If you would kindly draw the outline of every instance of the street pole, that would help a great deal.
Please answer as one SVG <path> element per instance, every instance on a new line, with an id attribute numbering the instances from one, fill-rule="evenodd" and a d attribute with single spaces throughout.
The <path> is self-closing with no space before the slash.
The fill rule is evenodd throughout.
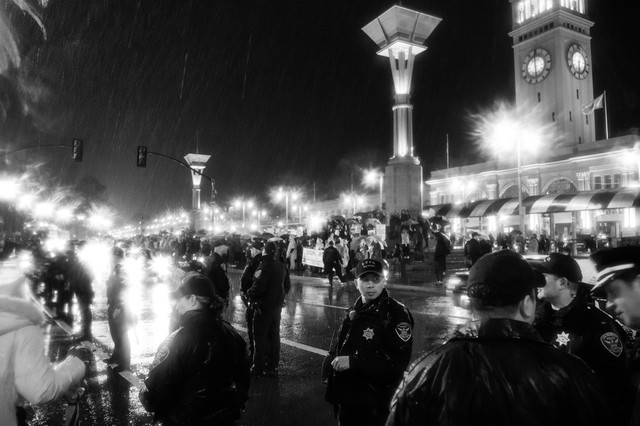
<path id="1" fill-rule="evenodd" d="M 288 220 L 289 200 L 289 196 L 288 192 L 286 193 L 285 194 L 285 221 L 286 229 L 288 230 L 289 223 Z"/>
<path id="2" fill-rule="evenodd" d="M 522 177 L 521 154 L 521 147 L 520 140 L 521 139 L 517 138 L 517 182 L 518 186 L 519 218 L 519 224 L 520 230 L 524 235 L 525 231 L 524 223 L 525 221 L 525 208 L 522 201 Z"/>
<path id="3" fill-rule="evenodd" d="M 383 176 L 385 176 L 381 173 L 380 172 L 379 179 L 379 200 L 380 208 L 382 211 L 383 205 Z"/>

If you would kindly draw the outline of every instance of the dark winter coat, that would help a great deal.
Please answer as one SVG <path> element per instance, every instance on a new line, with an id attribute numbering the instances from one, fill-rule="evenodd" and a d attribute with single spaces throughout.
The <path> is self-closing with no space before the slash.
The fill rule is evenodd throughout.
<path id="1" fill-rule="evenodd" d="M 464 253 L 470 260 L 472 266 L 476 261 L 483 255 L 481 247 L 479 241 L 472 237 L 465 245 L 464 249 Z"/>
<path id="2" fill-rule="evenodd" d="M 145 382 L 147 390 L 140 393 L 140 398 L 145 409 L 155 413 L 155 419 L 162 421 L 164 425 L 207 424 L 227 424 L 229 418 L 237 418 L 248 397 L 250 366 L 245 342 L 232 326 L 208 310 L 187 311 L 180 320 L 180 327 L 166 338 L 159 348 Z"/>
<path id="3" fill-rule="evenodd" d="M 289 275 L 284 264 L 269 256 L 263 255 L 262 261 L 254 274 L 254 280 L 252 285 L 247 291 L 248 298 L 259 307 L 263 309 L 268 309 L 281 308 L 283 304 L 285 296 L 290 290 L 291 286 Z"/>
<path id="4" fill-rule="evenodd" d="M 627 418 L 631 410 L 632 400 L 631 396 L 633 392 L 627 371 L 628 358 L 624 343 L 626 336 L 621 333 L 621 329 L 610 316 L 586 301 L 584 294 L 580 293 L 569 305 L 556 311 L 547 301 L 539 306 L 534 326 L 544 340 L 559 349 L 580 357 L 596 373 L 611 404 L 623 418 Z"/>
<path id="5" fill-rule="evenodd" d="M 408 371 L 391 403 L 391 412 L 386 425 L 577 425 L 611 425 L 610 411 L 597 378 L 591 370 L 577 357 L 558 350 L 544 341 L 532 326 L 524 322 L 507 319 L 491 319 L 469 323 L 444 345 L 434 351 L 419 358 Z"/>
<path id="6" fill-rule="evenodd" d="M 393 393 L 410 361 L 413 340 L 412 331 L 414 321 L 409 311 L 400 303 L 390 297 L 385 289 L 377 299 L 367 304 L 363 304 L 362 297 L 358 299 L 353 307 L 349 309 L 340 329 L 338 341 L 331 350 L 330 356 L 349 356 L 350 369 L 340 372 L 332 371 L 327 392 L 327 400 L 337 405 L 372 407 L 381 407 L 385 413 Z"/>

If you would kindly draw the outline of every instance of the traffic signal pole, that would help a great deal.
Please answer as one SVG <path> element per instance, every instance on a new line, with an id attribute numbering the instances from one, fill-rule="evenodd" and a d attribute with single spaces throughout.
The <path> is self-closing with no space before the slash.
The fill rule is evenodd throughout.
<path id="1" fill-rule="evenodd" d="M 32 145 L 19 148 L 13 150 L 0 153 L 0 159 L 3 159 L 7 156 L 16 153 L 29 150 L 43 148 L 72 148 L 72 157 L 73 161 L 78 162 L 82 162 L 83 141 L 80 139 L 74 139 L 72 144 L 50 144 Z"/>

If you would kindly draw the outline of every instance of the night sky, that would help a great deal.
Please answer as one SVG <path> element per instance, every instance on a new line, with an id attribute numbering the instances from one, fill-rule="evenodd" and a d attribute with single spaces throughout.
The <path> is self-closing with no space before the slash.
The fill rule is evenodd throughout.
<path id="1" fill-rule="evenodd" d="M 182 159 L 189 151 L 213 155 L 204 173 L 216 179 L 219 203 L 241 195 L 266 198 L 270 187 L 284 185 L 303 187 L 310 200 L 314 181 L 318 198 L 331 197 L 349 188 L 353 172 L 354 187 L 359 188 L 362 167 L 383 167 L 392 152 L 392 80 L 387 58 L 376 55 L 377 47 L 360 29 L 395 3 L 377 0 L 322 1 L 194 0 L 50 0 L 42 16 L 47 32 L 46 41 L 34 23 L 13 7 L 7 8 L 22 55 L 22 65 L 0 77 L 1 144 L 8 149 L 37 144 L 70 144 L 73 138 L 84 139 L 84 162 L 72 164 L 69 150 L 45 148 L 12 157 L 4 167 L 16 171 L 26 163 L 40 163 L 52 181 L 68 186 L 90 175 L 107 187 L 108 200 L 127 222 L 141 215 L 154 217 L 169 208 L 191 207 L 190 173 L 166 159 L 150 156 L 145 169 L 135 167 L 136 146 L 147 145 L 149 150 Z M 427 41 L 428 50 L 417 58 L 413 76 L 414 148 L 427 173 L 446 167 L 445 146 L 449 134 L 452 167 L 480 160 L 471 139 L 469 115 L 489 108 L 497 101 L 514 99 L 510 11 L 509 0 L 435 0 L 431 1 L 403 1 L 401 5 L 444 19 Z M 619 2 L 591 0 L 589 5 L 592 22 L 592 68 L 596 95 L 607 89 L 611 137 L 637 132 L 640 125 L 640 54 L 634 13 L 619 10 Z M 210 200 L 210 184 L 203 181 L 202 201 Z"/>

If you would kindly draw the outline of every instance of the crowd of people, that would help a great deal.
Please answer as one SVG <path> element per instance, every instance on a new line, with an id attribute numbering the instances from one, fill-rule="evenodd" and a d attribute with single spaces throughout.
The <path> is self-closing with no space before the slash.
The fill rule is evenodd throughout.
<path id="1" fill-rule="evenodd" d="M 479 424 L 640 424 L 640 346 L 632 330 L 640 329 L 640 247 L 626 247 L 597 250 L 591 256 L 598 271 L 598 284 L 593 288 L 582 282 L 582 273 L 574 258 L 562 253 L 551 253 L 544 261 L 527 261 L 515 249 L 496 249 L 473 233 L 464 250 L 471 263 L 467 288 L 472 320 L 456 332 L 448 342 L 409 365 L 412 353 L 414 320 L 411 311 L 386 291 L 386 247 L 374 239 L 338 231 L 321 238 L 253 239 L 248 243 L 239 292 L 246 307 L 248 342 L 222 317 L 231 293 L 223 255 L 212 244 L 201 243 L 197 255 L 203 260 L 183 277 L 173 294 L 176 303 L 168 335 L 159 348 L 139 396 L 143 406 L 162 424 L 235 424 L 248 403 L 251 380 L 277 376 L 280 362 L 280 315 L 291 286 L 290 272 L 297 267 L 297 245 L 323 248 L 324 272 L 330 279 L 353 280 L 360 296 L 346 312 L 340 328 L 336 332 L 322 370 L 328 400 L 340 425 Z M 73 346 L 63 364 L 54 368 L 44 355 L 44 342 L 38 328 L 43 319 L 34 305 L 14 297 L 0 296 L 0 378 L 3 390 L 0 411 L 1 424 L 25 422 L 19 401 L 26 400 L 36 405 L 64 395 L 75 399 L 92 357 L 80 346 Z M 135 319 L 122 294 L 127 284 L 121 268 L 124 250 L 113 246 L 110 272 L 106 283 L 109 326 L 114 345 L 111 357 L 105 361 L 120 372 L 131 367 L 127 329 Z M 82 338 L 91 338 L 92 276 L 80 266 L 72 250 L 67 253 L 64 275 L 73 290 L 82 313 Z M 431 223 L 428 233 L 435 240 L 434 257 L 439 281 L 443 275 L 451 242 L 441 226 Z M 69 316 L 67 307 L 51 306 L 52 311 Z M 36 368 L 28 374 L 24 371 L 27 361 Z M 6 364 L 6 360 L 20 358 L 20 363 Z"/>

